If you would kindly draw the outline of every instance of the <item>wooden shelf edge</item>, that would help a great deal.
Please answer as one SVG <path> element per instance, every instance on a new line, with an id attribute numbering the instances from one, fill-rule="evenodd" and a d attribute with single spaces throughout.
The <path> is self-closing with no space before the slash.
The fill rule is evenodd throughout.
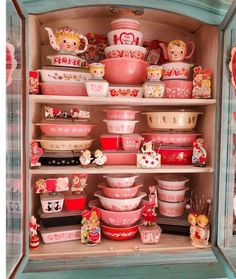
<path id="1" fill-rule="evenodd" d="M 152 173 L 205 173 L 213 173 L 214 169 L 211 167 L 199 168 L 201 167 L 195 167 L 191 165 L 185 165 L 187 166 L 181 165 L 177 166 L 171 165 L 164 165 L 160 168 L 156 169 L 142 169 L 135 166 L 125 165 L 118 165 L 112 166 L 105 166 L 101 168 L 92 167 L 86 168 L 80 166 L 54 167 L 46 166 L 42 166 L 38 169 L 30 169 L 30 174 L 63 174 L 83 173 L 92 174 L 99 174 L 130 173 L 135 173 L 139 174 Z"/>
<path id="2" fill-rule="evenodd" d="M 37 95 L 31 94 L 28 99 L 32 102 L 40 103 L 63 104 L 72 104 L 95 105 L 121 105 L 144 106 L 157 106 L 155 105 L 162 106 L 199 106 L 212 105 L 216 103 L 216 99 L 176 99 L 162 98 L 158 99 L 148 98 L 133 98 L 111 97 L 99 97 L 77 96 L 68 96 L 46 95 Z"/>

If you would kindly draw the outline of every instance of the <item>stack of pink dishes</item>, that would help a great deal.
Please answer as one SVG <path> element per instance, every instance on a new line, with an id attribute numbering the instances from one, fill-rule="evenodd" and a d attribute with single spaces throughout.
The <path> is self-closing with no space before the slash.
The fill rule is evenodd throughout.
<path id="1" fill-rule="evenodd" d="M 91 78 L 91 76 L 87 70 L 72 69 L 68 68 L 52 67 L 46 67 L 43 69 L 38 71 L 40 74 L 41 81 L 40 83 L 41 93 L 44 95 L 51 95 L 74 96 L 87 96 L 86 88 L 85 85 L 85 81 Z"/>
<path id="2" fill-rule="evenodd" d="M 103 235 L 110 239 L 117 240 L 126 240 L 132 238 L 136 234 L 138 230 L 138 226 L 137 222 L 141 219 L 143 207 L 142 202 L 142 198 L 146 196 L 146 193 L 140 192 L 139 193 L 139 189 L 144 185 L 135 183 L 136 175 L 104 175 L 107 181 L 98 185 L 98 186 L 102 191 L 96 191 L 94 195 L 98 197 L 99 201 L 91 201 L 89 205 L 92 207 L 96 206 L 100 208 L 101 214 L 101 219 L 103 223 L 101 226 Z"/>
<path id="3" fill-rule="evenodd" d="M 163 175 L 155 177 L 154 177 L 157 181 L 158 184 L 157 188 L 158 192 L 158 199 L 159 211 L 163 216 L 172 217 L 178 217 L 182 215 L 183 215 L 184 210 L 185 206 L 185 192 L 190 189 L 184 185 L 190 180 L 187 178 L 179 175 L 171 174 L 166 174 L 168 175 Z"/>
<path id="4" fill-rule="evenodd" d="M 199 114 L 200 115 L 204 113 L 196 111 L 180 110 L 173 110 L 171 111 L 159 111 L 145 112 L 147 119 L 147 123 L 151 130 L 150 132 L 141 133 L 145 142 L 152 140 L 155 146 L 155 150 L 161 154 L 161 163 L 169 165 L 192 165 L 192 160 L 193 147 L 192 145 L 196 138 L 202 134 L 196 133 L 193 129 L 196 127 Z"/>
<path id="5" fill-rule="evenodd" d="M 136 154 L 139 150 L 141 145 L 142 139 L 141 135 L 134 133 L 135 125 L 138 121 L 135 120 L 135 115 L 140 112 L 131 109 L 127 107 L 111 107 L 104 110 L 106 114 L 106 119 L 102 120 L 106 123 L 108 132 L 110 134 L 104 134 L 100 136 L 100 140 L 101 148 L 105 151 L 107 158 L 107 164 L 114 165 L 112 164 L 120 165 L 118 164 L 132 165 L 136 165 Z"/>
<path id="6" fill-rule="evenodd" d="M 113 84 L 109 90 L 109 95 L 112 96 L 128 97 L 143 97 L 142 86 L 137 86 L 141 84 L 145 81 L 146 77 L 146 68 L 150 65 L 144 60 L 146 57 L 146 49 L 142 47 L 143 41 L 143 37 L 142 33 L 138 29 L 139 25 L 140 25 L 138 21 L 131 19 L 122 18 L 111 22 L 112 30 L 107 34 L 108 38 L 109 46 L 105 48 L 105 55 L 108 58 L 100 62 L 106 66 L 105 78 L 109 83 L 114 84 L 119 84 L 115 86 L 116 95 L 114 92 L 114 88 Z M 138 94 L 129 93 L 134 89 L 126 86 L 123 89 L 120 84 L 132 85 L 136 85 L 138 91 Z"/>

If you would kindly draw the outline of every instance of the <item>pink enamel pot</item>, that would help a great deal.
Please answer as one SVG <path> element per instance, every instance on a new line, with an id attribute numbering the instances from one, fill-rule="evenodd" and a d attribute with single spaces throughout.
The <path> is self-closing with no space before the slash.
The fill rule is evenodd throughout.
<path id="1" fill-rule="evenodd" d="M 109 83 L 116 84 L 129 84 L 133 85 L 136 84 L 142 84 L 146 79 L 146 68 L 150 65 L 145 61 L 140 59 L 130 58 L 109 58 L 111 59 L 106 59 L 101 61 L 105 66 L 106 71 L 105 74 L 105 78 Z"/>
<path id="2" fill-rule="evenodd" d="M 104 195 L 109 198 L 118 199 L 128 199 L 133 198 L 137 195 L 139 188 L 143 186 L 142 184 L 134 184 L 134 186 L 127 188 L 112 188 L 108 186 L 104 183 L 102 183 L 98 185 L 98 188 L 101 189 Z"/>
<path id="3" fill-rule="evenodd" d="M 119 212 L 115 211 L 110 211 L 103 209 L 98 200 L 91 200 L 89 203 L 89 207 L 92 208 L 92 207 L 96 207 L 100 209 L 101 216 L 101 220 L 106 224 L 112 226 L 121 227 L 130 226 L 134 225 L 137 221 L 141 219 L 144 206 L 145 205 L 140 204 L 140 205 L 136 210 L 130 211 Z"/>
<path id="4" fill-rule="evenodd" d="M 189 191 L 189 187 L 183 188 L 185 189 L 177 190 L 168 190 L 157 187 L 158 193 L 158 199 L 159 199 L 163 201 L 170 202 L 179 202 L 184 201 L 185 197 L 185 193 L 188 189 Z"/>
<path id="5" fill-rule="evenodd" d="M 136 113 L 140 112 L 139 111 L 135 111 L 130 109 L 114 108 L 115 109 L 107 109 L 103 110 L 106 114 L 106 118 L 110 120 L 134 120 L 135 118 Z"/>

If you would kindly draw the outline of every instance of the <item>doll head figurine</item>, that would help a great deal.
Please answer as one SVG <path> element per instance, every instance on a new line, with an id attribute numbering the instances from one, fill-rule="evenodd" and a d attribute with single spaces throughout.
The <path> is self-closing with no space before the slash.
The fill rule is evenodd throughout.
<path id="1" fill-rule="evenodd" d="M 51 28 L 47 27 L 44 29 L 48 32 L 50 44 L 54 49 L 59 51 L 63 53 L 78 54 L 85 52 L 88 46 L 88 42 L 86 37 L 80 34 L 71 28 L 69 27 L 61 27 L 56 30 L 54 34 Z M 84 40 L 84 48 L 80 50 L 81 40 Z"/>
<path id="2" fill-rule="evenodd" d="M 89 66 L 89 72 L 91 75 L 93 79 L 102 80 L 105 73 L 105 65 L 101 63 L 91 63 Z"/>
<path id="3" fill-rule="evenodd" d="M 148 67 L 147 68 L 147 80 L 150 81 L 159 81 L 162 75 L 162 68 L 161 66 L 153 65 Z"/>
<path id="4" fill-rule="evenodd" d="M 169 60 L 171 62 L 177 62 L 182 61 L 191 57 L 192 56 L 195 49 L 195 44 L 192 42 L 185 42 L 181 40 L 174 40 L 170 42 L 169 43 L 167 47 L 166 46 L 164 43 L 160 43 L 161 48 L 162 48 L 165 59 Z M 190 52 L 189 50 L 190 48 Z M 189 55 L 188 53 L 189 51 Z"/>

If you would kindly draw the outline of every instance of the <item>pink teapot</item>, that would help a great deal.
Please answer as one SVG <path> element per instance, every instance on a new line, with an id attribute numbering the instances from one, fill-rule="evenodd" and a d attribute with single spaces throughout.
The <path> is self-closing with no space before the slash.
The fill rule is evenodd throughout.
<path id="1" fill-rule="evenodd" d="M 192 56 L 195 49 L 195 44 L 192 42 L 185 42 L 181 40 L 174 40 L 170 42 L 169 43 L 167 47 L 164 42 L 159 44 L 163 50 L 164 58 L 172 62 L 177 62 L 182 61 L 191 57 Z"/>
<path id="2" fill-rule="evenodd" d="M 45 29 L 48 33 L 51 46 L 56 50 L 57 50 L 61 53 L 66 53 L 75 54 L 73 55 L 79 54 L 85 52 L 88 46 L 88 42 L 87 38 L 69 27 L 61 27 L 56 30 L 54 34 L 51 28 L 47 27 L 45 27 Z M 84 40 L 84 48 L 80 50 L 81 40 Z"/>

